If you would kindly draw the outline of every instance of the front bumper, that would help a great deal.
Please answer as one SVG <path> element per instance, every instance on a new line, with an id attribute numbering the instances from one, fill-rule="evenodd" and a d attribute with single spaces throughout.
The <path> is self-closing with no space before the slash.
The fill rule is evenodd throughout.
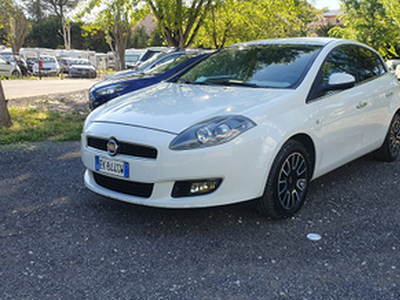
<path id="1" fill-rule="evenodd" d="M 167 147 L 176 135 L 163 132 L 134 127 L 111 124 L 104 125 L 93 123 L 82 137 L 81 155 L 83 163 L 87 169 L 84 177 L 85 185 L 91 190 L 99 194 L 122 201 L 138 204 L 157 207 L 182 208 L 207 207 L 228 204 L 253 199 L 261 196 L 264 189 L 265 179 L 265 162 L 262 152 L 262 140 L 245 133 L 241 137 L 223 145 L 202 149 L 183 151 L 172 151 Z M 157 158 L 144 158 L 118 154 L 114 157 L 109 156 L 106 151 L 87 146 L 87 136 L 97 136 L 108 139 L 113 138 L 119 141 L 132 141 L 136 144 L 143 145 L 150 145 L 158 150 Z M 204 195 L 176 198 L 172 196 L 175 183 L 180 181 L 216 179 L 221 179 L 222 183 L 214 192 Z M 129 163 L 129 179 L 122 179 L 112 175 L 102 174 L 95 170 L 95 156 L 122 161 Z M 145 186 L 151 185 L 151 190 L 149 196 L 138 196 L 108 188 L 108 184 L 103 184 L 102 179 L 107 181 L 138 186 L 139 189 Z M 101 180 L 96 179 L 96 174 L 100 174 Z"/>
<path id="2" fill-rule="evenodd" d="M 69 76 L 71 77 L 80 78 L 96 78 L 97 76 L 97 72 L 93 70 L 87 70 L 81 71 L 83 70 L 78 71 L 74 70 L 70 70 L 69 72 Z"/>

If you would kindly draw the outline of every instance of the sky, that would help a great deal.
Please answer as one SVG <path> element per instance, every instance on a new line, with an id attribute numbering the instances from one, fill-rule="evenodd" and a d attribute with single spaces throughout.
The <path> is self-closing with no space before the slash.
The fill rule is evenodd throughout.
<path id="1" fill-rule="evenodd" d="M 317 9 L 321 9 L 327 7 L 331 10 L 336 10 L 340 8 L 339 0 L 313 0 L 308 2 L 313 3 Z"/>

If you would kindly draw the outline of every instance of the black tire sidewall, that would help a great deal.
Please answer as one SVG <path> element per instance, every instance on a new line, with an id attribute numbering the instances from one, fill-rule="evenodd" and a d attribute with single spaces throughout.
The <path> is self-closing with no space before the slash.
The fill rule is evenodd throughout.
<path id="1" fill-rule="evenodd" d="M 400 115 L 398 114 L 396 114 L 393 119 L 390 125 L 390 126 L 387 137 L 386 138 L 385 143 L 388 143 L 386 144 L 390 162 L 391 161 L 394 161 L 399 155 L 399 150 L 393 155 L 392 151 L 390 149 L 391 144 L 390 141 L 390 136 L 392 129 L 392 128 L 396 122 L 400 122 Z"/>
<path id="2" fill-rule="evenodd" d="M 307 194 L 311 172 L 311 161 L 310 156 L 306 148 L 299 142 L 295 140 L 290 140 L 284 144 L 278 153 L 273 163 L 266 183 L 265 190 L 258 207 L 259 211 L 268 215 L 273 218 L 285 218 L 290 217 L 300 210 L 305 200 Z M 279 200 L 277 188 L 278 185 L 279 175 L 283 164 L 289 156 L 294 153 L 300 153 L 303 157 L 307 165 L 307 185 L 300 201 L 297 206 L 289 210 L 285 209 L 281 204 Z"/>
<path id="3" fill-rule="evenodd" d="M 396 121 L 400 121 L 400 114 L 396 113 L 390 123 L 383 145 L 378 150 L 374 152 L 374 157 L 379 160 L 383 161 L 390 162 L 394 161 L 399 156 L 399 152 L 397 152 L 394 156 L 390 149 L 391 145 L 390 140 L 390 136 L 392 128 L 394 125 Z"/>

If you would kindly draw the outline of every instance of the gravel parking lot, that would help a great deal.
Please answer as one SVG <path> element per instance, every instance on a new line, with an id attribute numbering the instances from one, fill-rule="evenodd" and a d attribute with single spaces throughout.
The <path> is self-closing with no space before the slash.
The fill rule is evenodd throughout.
<path id="1" fill-rule="evenodd" d="M 400 299 L 400 263 L 399 186 L 400 160 L 394 163 L 383 163 L 364 157 L 313 182 L 306 204 L 295 218 L 282 221 L 272 221 L 258 214 L 251 203 L 215 208 L 191 210 L 166 210 L 142 207 L 115 201 L 93 194 L 84 187 L 82 178 L 84 170 L 80 157 L 78 142 L 55 143 L 45 142 L 32 144 L 0 147 L 0 188 L 1 192 L 0 229 L 1 280 L 0 299 Z M 308 233 L 318 233 L 322 238 L 318 242 L 307 238 Z"/>
<path id="2" fill-rule="evenodd" d="M 44 142 L 22 145 L 0 146 L 0 234 L 1 280 L 0 299 L 400 299 L 400 186 L 400 159 L 393 163 L 378 162 L 367 156 L 312 182 L 306 204 L 296 217 L 281 221 L 273 221 L 258 214 L 250 202 L 236 205 L 206 209 L 176 210 L 157 209 L 127 204 L 99 196 L 86 189 L 83 184 L 84 168 L 80 160 L 79 142 Z M 52 109 L 86 109 L 85 93 L 75 93 L 55 96 L 49 101 L 37 96 L 25 102 L 31 105 L 53 105 Z M 311 233 L 319 234 L 322 238 L 316 242 L 306 237 Z M 18 105 L 17 101 L 8 104 Z"/>

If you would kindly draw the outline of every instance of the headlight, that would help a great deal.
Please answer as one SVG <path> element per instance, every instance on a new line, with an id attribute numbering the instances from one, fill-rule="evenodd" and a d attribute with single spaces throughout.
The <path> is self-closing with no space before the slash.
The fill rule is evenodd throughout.
<path id="1" fill-rule="evenodd" d="M 169 146 L 170 150 L 186 150 L 209 147 L 229 142 L 244 132 L 256 126 L 256 124 L 251 120 L 242 116 L 225 116 L 221 117 L 218 117 L 199 123 L 189 128 L 181 133 L 173 140 Z"/>
<path id="2" fill-rule="evenodd" d="M 123 84 L 119 84 L 121 85 L 116 85 L 103 88 L 102 88 L 97 91 L 96 92 L 97 95 L 106 95 L 118 93 L 120 92 L 128 86 L 129 85 Z"/>

